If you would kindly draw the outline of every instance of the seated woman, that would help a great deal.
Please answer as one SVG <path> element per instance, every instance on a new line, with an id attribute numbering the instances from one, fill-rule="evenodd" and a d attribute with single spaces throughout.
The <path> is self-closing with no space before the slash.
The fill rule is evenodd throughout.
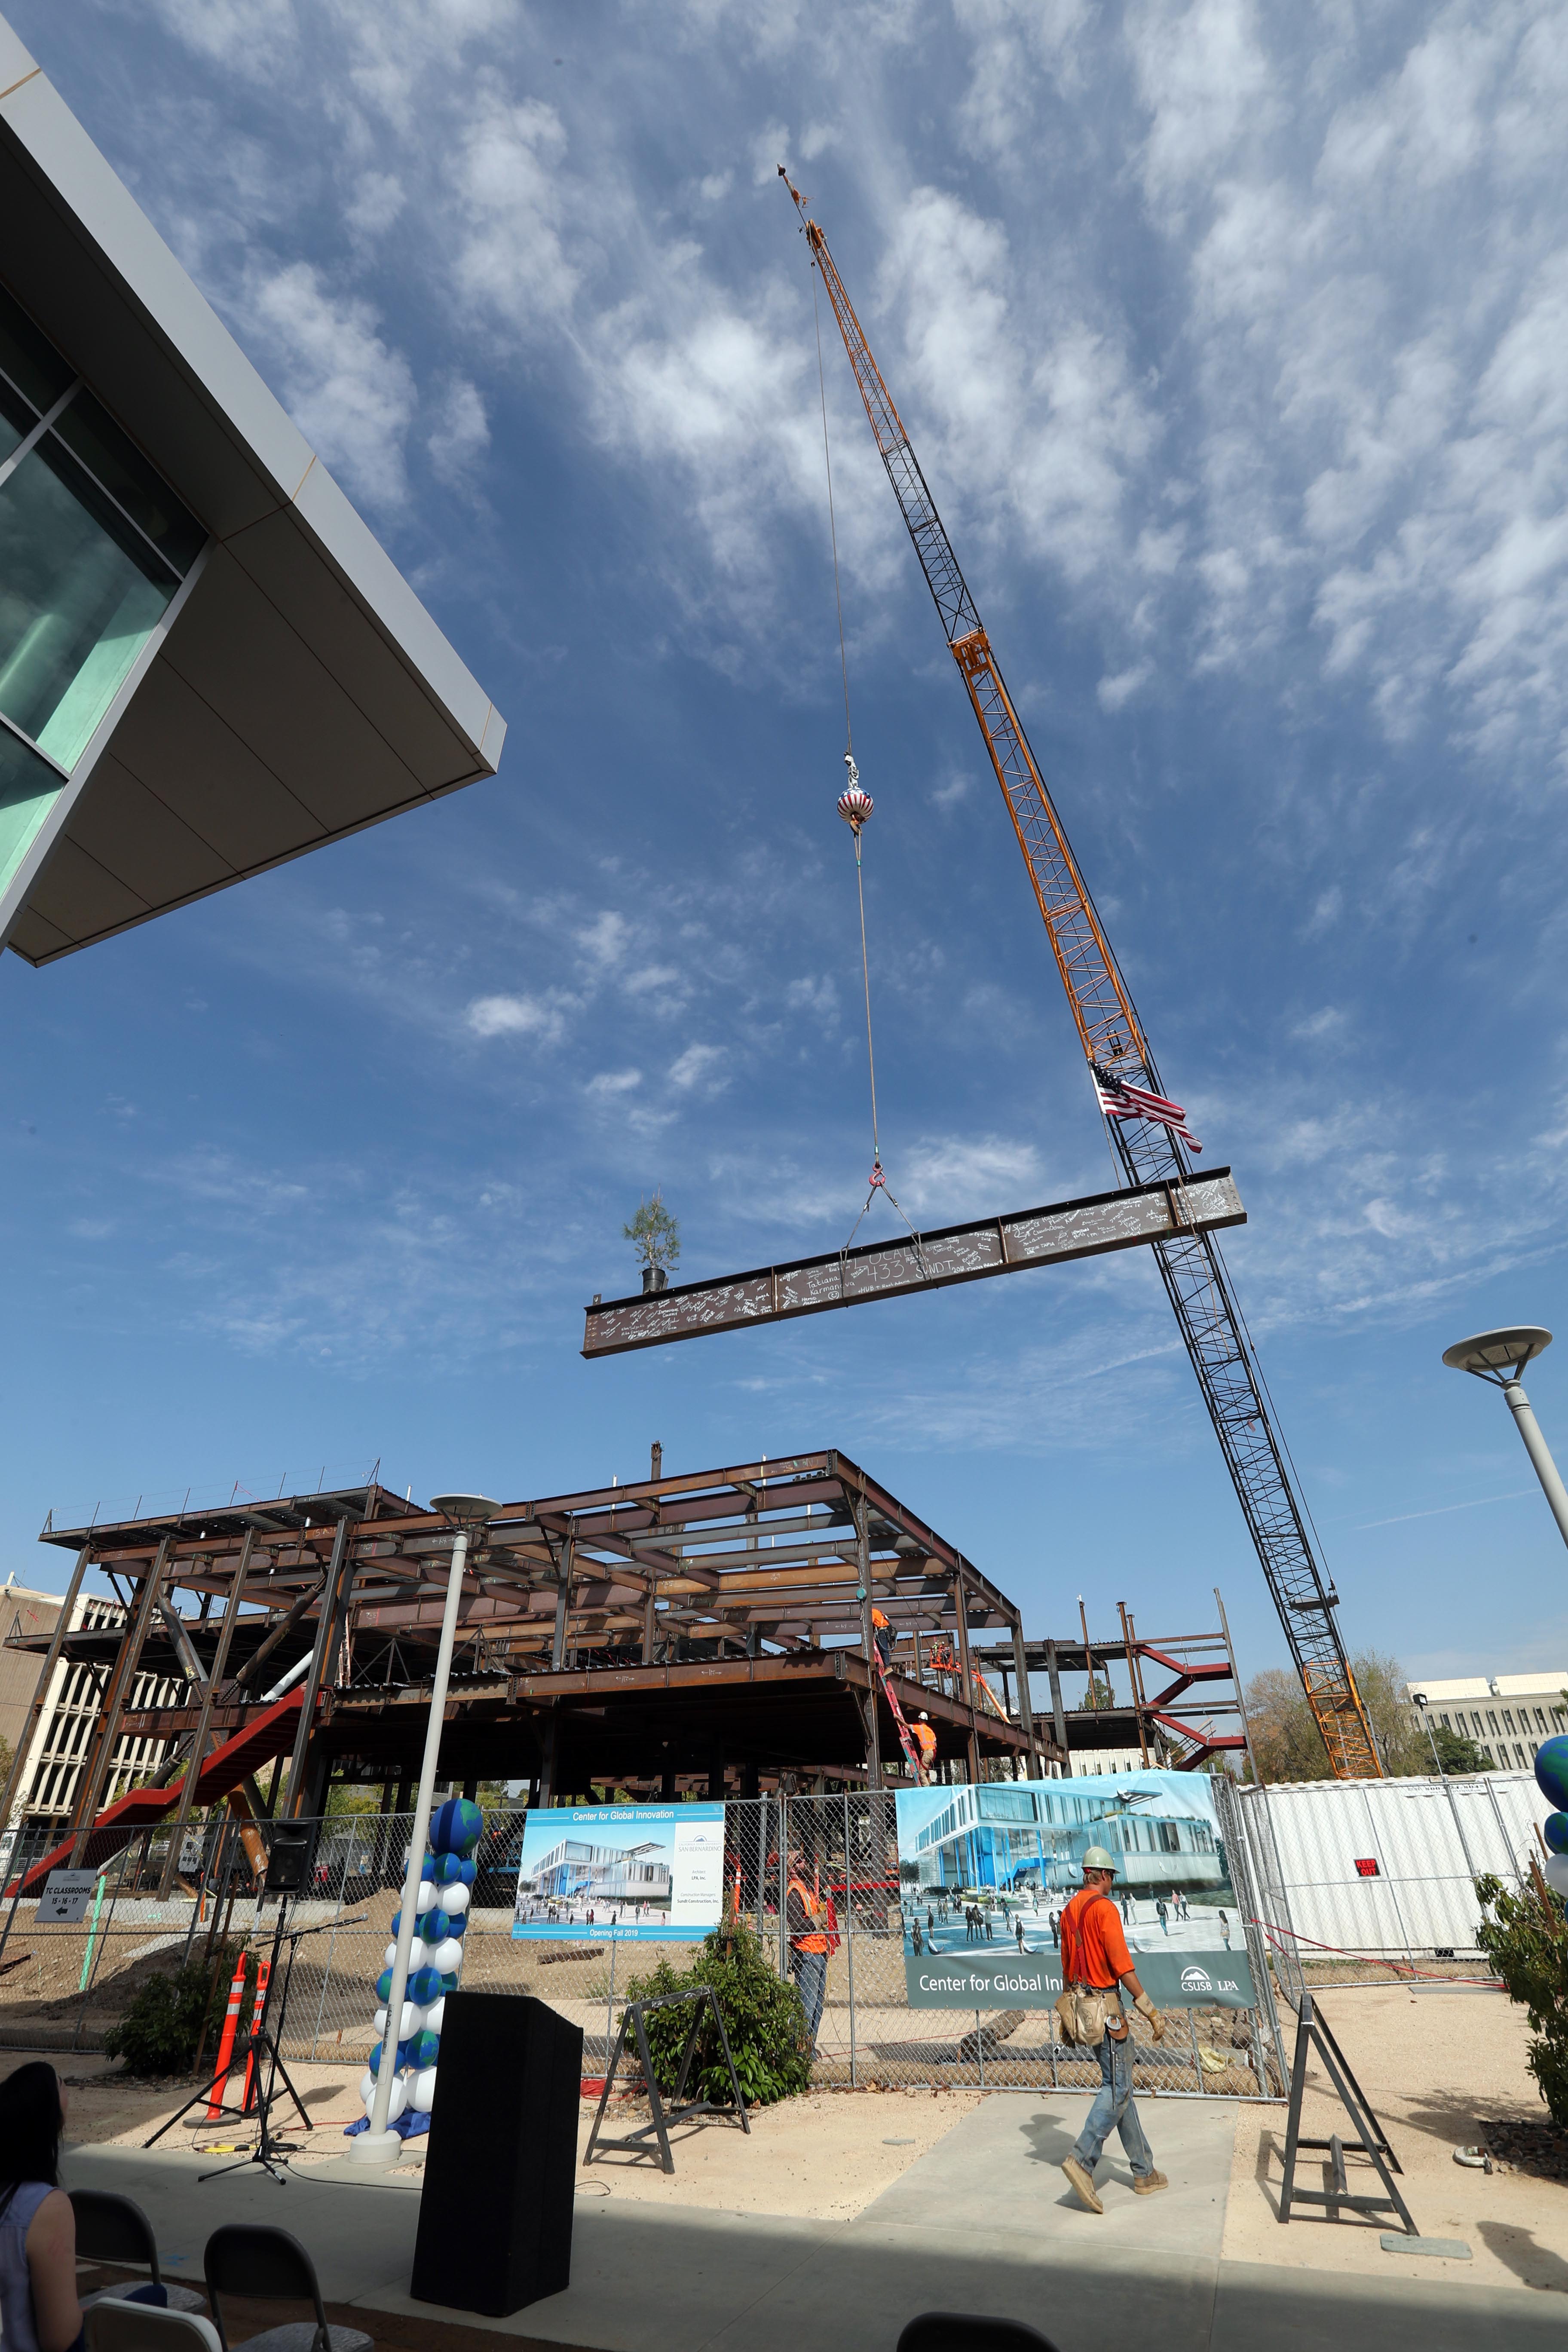
<path id="1" fill-rule="evenodd" d="M 0 2084 L 0 2326 L 6 2352 L 72 2352 L 83 2341 L 83 2323 L 76 2285 L 75 2219 L 68 2195 L 58 2186 L 58 2162 L 66 2109 L 66 2094 L 52 2066 L 40 2061 L 21 2065 Z"/>

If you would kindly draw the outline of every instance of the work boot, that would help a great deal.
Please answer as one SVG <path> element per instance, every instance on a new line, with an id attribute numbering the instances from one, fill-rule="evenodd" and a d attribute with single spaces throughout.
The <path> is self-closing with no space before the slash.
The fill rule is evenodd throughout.
<path id="1" fill-rule="evenodd" d="M 1094 2213 L 1102 2213 L 1104 2209 L 1095 2188 L 1092 2174 L 1076 2156 L 1070 2155 L 1063 2160 L 1062 2168 L 1082 2204 Z"/>
<path id="2" fill-rule="evenodd" d="M 1148 2195 L 1167 2189 L 1168 2178 L 1155 2168 L 1143 2175 L 1134 2175 L 1131 2183 L 1134 2194 Z"/>

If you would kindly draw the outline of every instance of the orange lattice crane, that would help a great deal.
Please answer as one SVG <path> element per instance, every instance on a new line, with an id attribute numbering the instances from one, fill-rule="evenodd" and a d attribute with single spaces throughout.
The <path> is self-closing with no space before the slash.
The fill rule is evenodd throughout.
<path id="1" fill-rule="evenodd" d="M 1110 1139 L 1129 1185 L 1165 1183 L 1179 1223 L 1180 1191 L 1190 1172 L 1184 1116 L 1165 1093 L 1147 1035 L 1028 742 L 927 482 L 822 233 L 782 165 L 778 171 L 796 207 L 811 256 L 835 314 L 875 438 L 984 740 L 1043 918 Z M 1164 1284 L 1335 1777 L 1382 1777 L 1383 1768 L 1334 1615 L 1339 1599 L 1319 1561 L 1285 1447 L 1272 1425 L 1267 1391 L 1215 1237 L 1194 1230 L 1152 1244 Z"/>

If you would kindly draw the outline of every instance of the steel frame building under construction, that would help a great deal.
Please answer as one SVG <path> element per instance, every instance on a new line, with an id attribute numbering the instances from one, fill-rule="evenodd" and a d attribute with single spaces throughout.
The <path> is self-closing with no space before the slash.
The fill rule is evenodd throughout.
<path id="1" fill-rule="evenodd" d="M 971 1632 L 1004 1632 L 1007 1661 L 1027 1689 L 1027 1657 L 1019 1608 L 954 1548 L 840 1453 L 829 1451 L 677 1476 L 660 1473 L 644 1483 L 504 1506 L 468 1559 L 441 1766 L 453 1781 L 527 1780 L 531 1802 L 550 1804 L 605 1783 L 658 1797 L 698 1787 L 715 1796 L 805 1781 L 877 1787 L 900 1747 L 887 1690 L 930 1718 L 939 1771 L 977 1780 L 991 1769 L 1037 1777 L 1065 1757 L 1028 1708 L 1012 1720 L 973 1667 Z M 19 1643 L 41 1654 L 37 1716 L 62 1656 L 97 1672 L 103 1701 L 59 1843 L 25 1872 L 29 1890 L 52 1866 L 96 1864 L 136 1836 L 221 1801 L 246 1821 L 271 1811 L 255 1776 L 287 1758 L 286 1811 L 320 1814 L 332 1777 L 384 1784 L 389 1806 L 415 1777 L 455 1530 L 439 1515 L 374 1486 L 69 1529 L 47 1528 L 44 1539 L 77 1554 L 56 1631 Z M 109 1760 L 127 1733 L 168 1744 L 155 1781 L 103 1806 Z M 72 1627 L 74 1602 L 89 1567 L 107 1575 L 128 1611 L 123 1628 Z M 182 1702 L 139 1713 L 130 1704 L 140 1675 L 177 1677 Z M 891 1627 L 895 1646 L 887 1685 L 874 1665 L 873 1607 Z M 24 1739 L 1 1811 L 9 1821 L 19 1800 Z"/>

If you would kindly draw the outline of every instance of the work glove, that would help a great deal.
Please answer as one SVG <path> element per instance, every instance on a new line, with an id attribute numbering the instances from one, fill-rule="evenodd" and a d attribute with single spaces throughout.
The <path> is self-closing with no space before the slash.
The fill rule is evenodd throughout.
<path id="1" fill-rule="evenodd" d="M 1163 2041 L 1166 2028 L 1165 2021 L 1145 1992 L 1141 1992 L 1136 1998 L 1134 2006 L 1148 2021 L 1152 2037 L 1156 2043 Z"/>

